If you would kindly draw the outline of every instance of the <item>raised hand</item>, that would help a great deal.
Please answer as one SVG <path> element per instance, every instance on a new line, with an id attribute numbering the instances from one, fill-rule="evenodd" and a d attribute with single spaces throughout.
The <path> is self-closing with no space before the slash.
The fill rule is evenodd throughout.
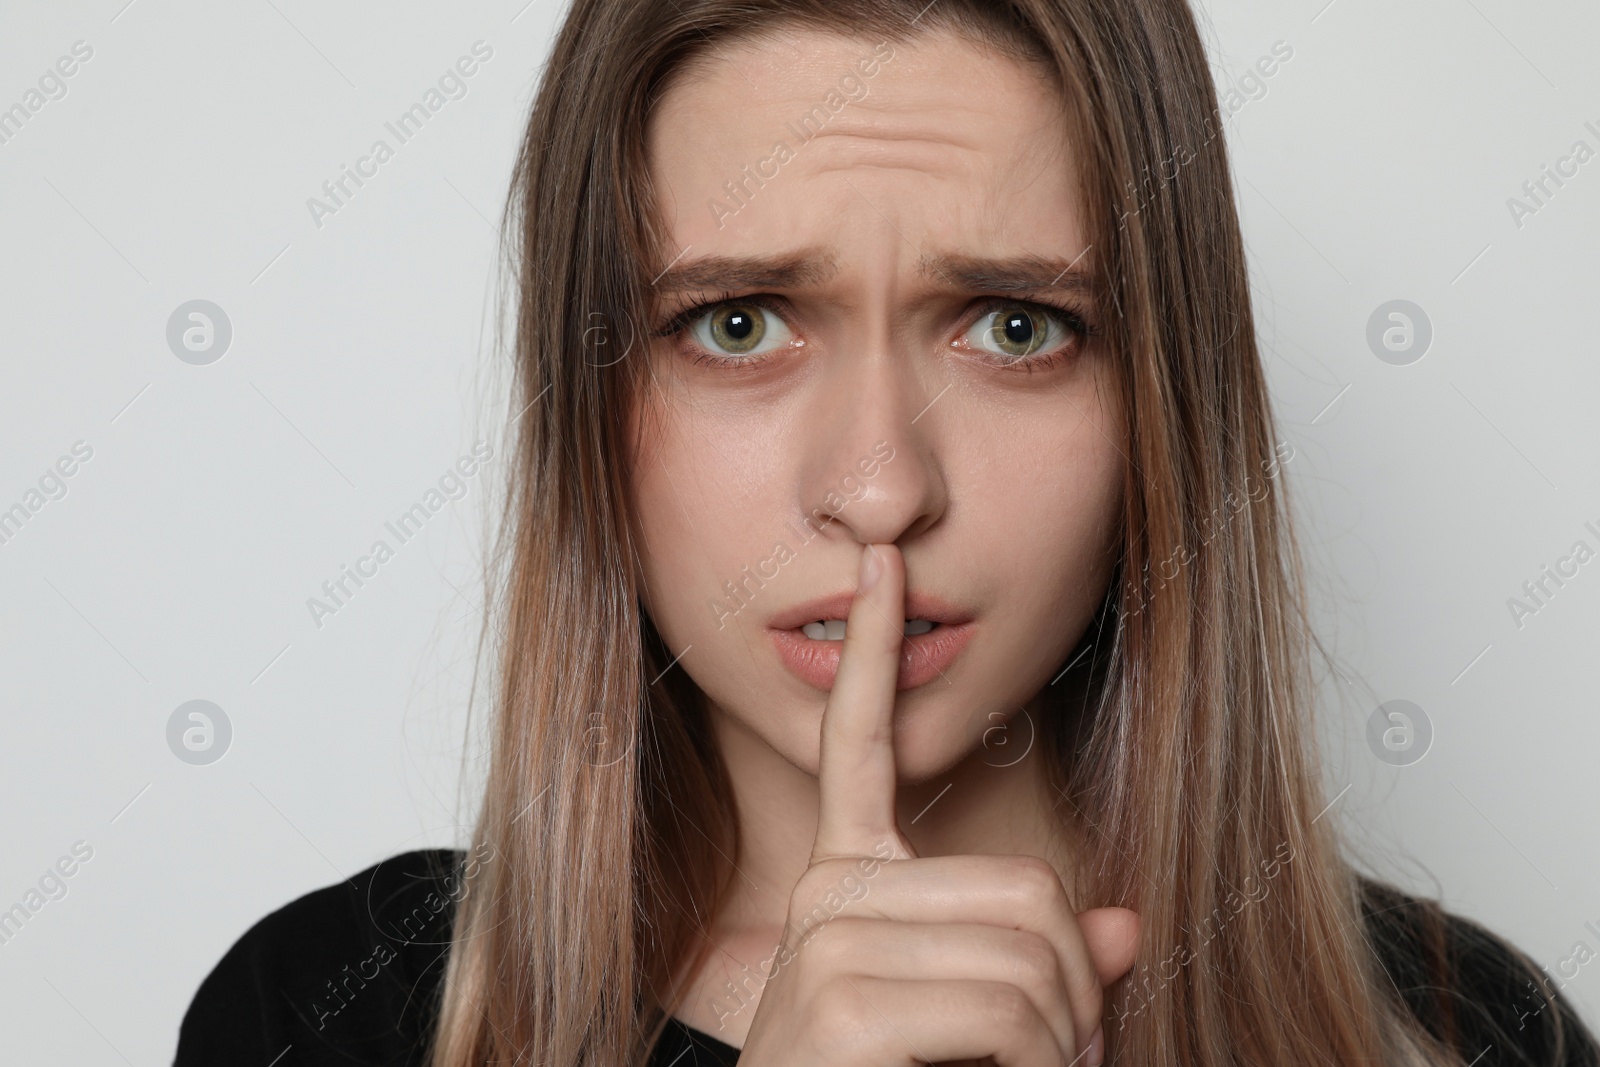
<path id="1" fill-rule="evenodd" d="M 793 890 L 776 977 L 765 985 L 741 1053 L 740 1067 L 875 1067 L 990 1060 L 1004 1067 L 1098 1066 L 1103 1056 L 1103 988 L 1132 966 L 1138 935 L 1137 914 L 1111 907 L 1075 915 L 1060 879 L 1047 861 L 1029 856 L 960 855 L 920 858 L 897 826 L 893 716 L 904 618 L 904 561 L 896 545 L 864 546 L 857 592 L 849 614 L 842 659 L 821 724 L 819 819 L 810 865 Z"/>

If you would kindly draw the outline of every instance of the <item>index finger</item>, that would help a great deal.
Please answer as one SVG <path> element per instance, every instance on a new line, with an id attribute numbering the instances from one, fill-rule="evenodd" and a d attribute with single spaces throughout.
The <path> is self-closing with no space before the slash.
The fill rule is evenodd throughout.
<path id="1" fill-rule="evenodd" d="M 841 659 L 822 719 L 819 758 L 820 812 L 811 863 L 838 857 L 877 855 L 882 858 L 912 858 L 915 854 L 895 823 L 896 784 L 893 720 L 904 625 L 904 560 L 895 544 L 863 545 L 857 593 L 850 607 Z M 881 853 L 886 842 L 893 851 L 886 857 Z"/>

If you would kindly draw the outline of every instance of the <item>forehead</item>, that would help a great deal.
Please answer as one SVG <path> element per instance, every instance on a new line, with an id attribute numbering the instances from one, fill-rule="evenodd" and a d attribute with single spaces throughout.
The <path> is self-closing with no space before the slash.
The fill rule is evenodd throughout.
<path id="1" fill-rule="evenodd" d="M 1085 246 L 1063 102 L 1043 72 L 969 39 L 938 30 L 896 43 L 817 30 L 782 28 L 761 36 L 725 42 L 679 73 L 658 102 L 647 129 L 647 151 L 658 207 L 680 249 L 693 245 L 698 254 L 752 254 L 788 249 L 850 246 L 891 232 L 920 252 L 1078 254 Z"/>

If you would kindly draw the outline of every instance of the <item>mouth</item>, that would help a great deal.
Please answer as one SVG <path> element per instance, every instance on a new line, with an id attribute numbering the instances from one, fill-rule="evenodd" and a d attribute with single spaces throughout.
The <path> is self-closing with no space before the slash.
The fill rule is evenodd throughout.
<path id="1" fill-rule="evenodd" d="M 804 635 L 812 640 L 843 641 L 847 631 L 847 620 L 839 619 L 829 619 L 807 623 L 799 628 Z M 916 619 L 909 619 L 904 622 L 903 635 L 909 637 L 929 633 L 940 624 L 929 620 Z"/>
<path id="2" fill-rule="evenodd" d="M 847 616 L 853 593 L 846 592 L 778 613 L 769 623 L 769 632 L 782 662 L 795 676 L 818 690 L 831 691 L 839 669 L 847 627 Z M 941 681 L 948 683 L 947 673 L 970 639 L 976 627 L 970 614 L 924 594 L 913 593 L 906 596 L 907 617 L 903 622 L 897 690 L 902 691 Z"/>

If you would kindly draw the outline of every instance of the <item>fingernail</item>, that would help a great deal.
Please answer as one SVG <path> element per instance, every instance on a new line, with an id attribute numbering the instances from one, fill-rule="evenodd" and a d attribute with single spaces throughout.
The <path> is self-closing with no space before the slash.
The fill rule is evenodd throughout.
<path id="1" fill-rule="evenodd" d="M 881 574 L 883 564 L 871 544 L 867 544 L 862 553 L 858 578 L 858 591 L 863 594 L 867 593 L 875 584 Z"/>
<path id="2" fill-rule="evenodd" d="M 1104 1038 L 1103 1027 L 1097 1029 L 1089 1044 L 1086 1057 L 1088 1067 L 1101 1067 L 1104 1057 Z"/>

